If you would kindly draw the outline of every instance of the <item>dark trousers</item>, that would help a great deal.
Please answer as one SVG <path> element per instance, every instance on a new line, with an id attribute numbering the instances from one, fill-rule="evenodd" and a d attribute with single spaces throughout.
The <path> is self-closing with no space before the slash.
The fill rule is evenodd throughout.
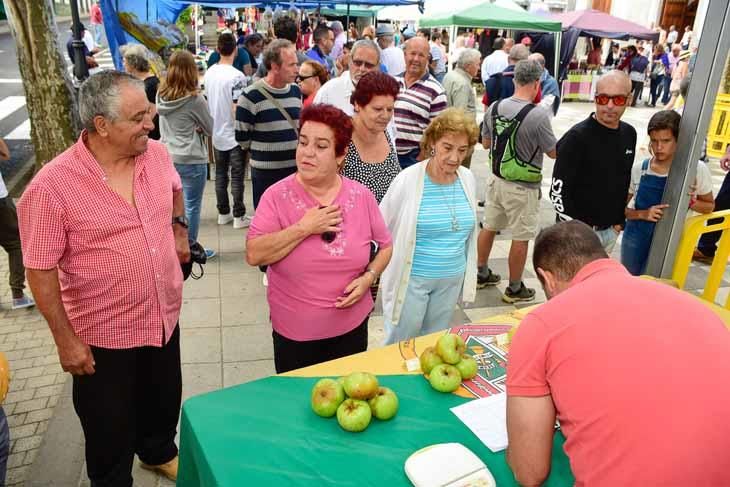
<path id="1" fill-rule="evenodd" d="M 180 358 L 179 325 L 164 347 L 141 347 L 129 349 L 110 349 L 91 347 L 95 362 L 95 375 L 73 376 L 73 402 L 84 432 L 87 470 L 92 487 L 129 487 L 133 485 L 131 473 L 135 452 L 143 463 L 151 465 L 160 465 L 172 460 L 179 452 L 174 442 L 180 410 L 182 388 Z"/>
<path id="2" fill-rule="evenodd" d="M 398 154 L 399 164 L 403 170 L 419 162 L 417 158 L 421 150 L 417 148 L 405 154 Z"/>
<path id="3" fill-rule="evenodd" d="M 703 234 L 698 243 L 698 248 L 704 255 L 712 257 L 714 256 L 717 249 L 717 243 L 721 236 L 721 232 L 719 231 Z M 727 173 L 724 179 L 720 189 L 715 199 L 715 207 L 714 211 L 718 211 L 730 209 L 730 173 Z M 708 224 L 720 223 L 723 219 L 708 219 Z"/>
<path id="4" fill-rule="evenodd" d="M 0 244 L 8 254 L 9 268 L 9 283 L 14 298 L 22 297 L 23 293 L 25 278 L 25 269 L 23 263 L 20 236 L 18 226 L 18 221 L 16 208 L 10 196 L 4 198 L 0 198 Z"/>
<path id="5" fill-rule="evenodd" d="M 277 182 L 297 172 L 296 166 L 292 167 L 279 169 L 259 169 L 252 167 L 251 170 L 253 204 L 255 210 L 263 194 L 268 188 Z"/>
<path id="6" fill-rule="evenodd" d="M 326 339 L 307 341 L 296 341 L 285 337 L 274 331 L 272 332 L 274 351 L 275 368 L 277 373 L 282 373 L 358 353 L 363 352 L 367 349 L 368 341 L 368 325 L 369 315 L 359 326 L 346 334 Z"/>
<path id="7" fill-rule="evenodd" d="M 228 185 L 230 180 L 234 217 L 243 217 L 246 213 L 246 209 L 243 201 L 244 189 L 245 165 L 245 153 L 238 145 L 232 149 L 227 151 L 223 151 L 215 150 L 216 164 L 216 176 L 215 187 L 218 213 L 224 215 L 231 213 L 228 194 Z"/>
<path id="8" fill-rule="evenodd" d="M 632 92 L 633 94 L 631 106 L 635 107 L 638 100 L 640 100 L 643 89 L 644 83 L 640 81 L 632 81 Z"/>
<path id="9" fill-rule="evenodd" d="M 658 77 L 650 79 L 650 89 L 651 97 L 650 101 L 651 105 L 656 105 L 656 101 L 660 98 L 663 89 L 665 76 L 658 76 Z"/>

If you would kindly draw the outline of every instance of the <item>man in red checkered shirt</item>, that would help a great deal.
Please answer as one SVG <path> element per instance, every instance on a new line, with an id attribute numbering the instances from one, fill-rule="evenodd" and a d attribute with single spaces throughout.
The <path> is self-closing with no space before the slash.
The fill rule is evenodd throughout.
<path id="1" fill-rule="evenodd" d="M 181 379 L 178 319 L 182 300 L 182 276 L 180 264 L 190 258 L 181 182 L 164 146 L 147 138 L 153 127 L 154 105 L 148 103 L 142 82 L 121 72 L 107 71 L 92 76 L 82 85 L 79 95 L 79 113 L 84 129 L 77 143 L 43 167 L 28 186 L 18 205 L 21 239 L 28 280 L 38 306 L 54 335 L 62 368 L 73 375 L 73 402 L 85 433 L 87 470 L 92 486 L 132 486 L 131 469 L 135 453 L 144 464 L 174 479 L 177 472 L 177 448 L 174 442 L 181 401 Z"/>

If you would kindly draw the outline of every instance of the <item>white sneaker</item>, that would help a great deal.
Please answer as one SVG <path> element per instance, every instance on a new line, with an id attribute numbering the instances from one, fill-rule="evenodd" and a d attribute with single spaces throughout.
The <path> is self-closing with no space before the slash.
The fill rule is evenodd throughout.
<path id="1" fill-rule="evenodd" d="M 221 225 L 225 225 L 233 221 L 233 217 L 231 213 L 230 212 L 227 214 L 219 214 L 218 217 L 218 224 Z"/>
<path id="2" fill-rule="evenodd" d="M 268 281 L 267 274 L 265 273 L 263 273 L 262 282 L 264 287 L 268 287 Z"/>
<path id="3" fill-rule="evenodd" d="M 250 226 L 251 220 L 248 216 L 245 216 L 241 217 L 235 217 L 233 220 L 233 228 L 236 229 L 240 229 L 247 228 Z"/>

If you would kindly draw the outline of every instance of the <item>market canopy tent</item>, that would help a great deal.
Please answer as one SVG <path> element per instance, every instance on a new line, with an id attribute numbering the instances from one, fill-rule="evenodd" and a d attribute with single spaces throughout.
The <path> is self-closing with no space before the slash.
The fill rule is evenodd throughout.
<path id="1" fill-rule="evenodd" d="M 559 51 L 561 22 L 534 15 L 524 11 L 517 11 L 501 7 L 489 2 L 485 2 L 456 12 L 424 17 L 419 21 L 419 26 L 428 28 L 439 27 L 451 27 L 451 37 L 455 39 L 457 27 L 478 28 L 507 29 L 528 32 L 556 33 L 556 39 L 553 47 L 556 53 L 555 59 Z M 557 72 L 557 64 L 554 71 Z"/>
<path id="2" fill-rule="evenodd" d="M 563 80 L 567 75 L 568 68 L 579 37 L 584 36 L 615 39 L 621 40 L 636 39 L 650 40 L 654 42 L 658 40 L 660 34 L 638 24 L 595 10 L 580 10 L 561 14 L 551 14 L 550 18 L 562 22 L 564 32 L 560 57 L 559 80 Z"/>
<path id="3" fill-rule="evenodd" d="M 179 15 L 188 5 L 195 4 L 216 8 L 227 8 L 279 6 L 285 10 L 292 6 L 302 9 L 347 7 L 348 6 L 368 6 L 373 7 L 393 5 L 415 5 L 422 8 L 424 0 L 317 0 L 288 2 L 277 0 L 243 1 L 221 0 L 101 0 L 101 6 L 109 47 L 117 69 L 123 69 L 118 47 L 129 42 L 140 42 L 154 45 L 153 50 L 158 51 L 157 46 L 179 45 L 181 34 L 174 24 Z"/>
<path id="4" fill-rule="evenodd" d="M 456 12 L 427 16 L 420 19 L 419 26 L 429 28 L 455 26 L 459 27 L 480 28 L 509 29 L 536 32 L 561 32 L 561 22 L 554 20 L 533 15 L 525 11 L 518 11 L 501 7 L 489 2 L 485 2 Z"/>
<path id="5" fill-rule="evenodd" d="M 608 14 L 597 10 L 580 10 L 576 11 L 551 15 L 550 18 L 559 22 L 563 25 L 563 30 L 576 29 L 580 32 L 580 35 L 626 40 L 632 38 L 652 41 L 657 42 L 659 37 L 659 33 L 637 24 Z"/>

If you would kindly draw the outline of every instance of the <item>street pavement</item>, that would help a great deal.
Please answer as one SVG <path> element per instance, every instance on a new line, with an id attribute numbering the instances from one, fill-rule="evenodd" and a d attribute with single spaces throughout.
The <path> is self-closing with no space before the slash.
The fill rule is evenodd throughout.
<path id="1" fill-rule="evenodd" d="M 205 246 L 215 249 L 219 254 L 205 266 L 205 275 L 199 280 L 187 280 L 181 317 L 181 354 L 184 398 L 268 376 L 274 373 L 271 330 L 261 272 L 244 263 L 245 231 L 217 225 L 213 181 L 206 186 L 199 240 Z M 29 485 L 72 487 L 90 485 L 83 472 L 83 444 L 80 427 L 71 405 L 69 376 L 61 371 L 50 332 L 37 310 L 11 311 L 7 260 L 0 257 L 0 349 L 8 355 L 13 376 L 9 395 L 4 404 L 11 428 L 11 449 L 7 485 L 19 485 L 26 479 Z M 452 323 L 469 323 L 514 310 L 515 306 L 507 305 L 499 298 L 506 285 L 507 258 L 509 246 L 508 235 L 500 235 L 495 245 L 490 266 L 505 279 L 496 287 L 478 291 L 475 303 L 455 310 Z M 575 123 L 585 118 L 592 110 L 592 105 L 584 103 L 565 103 L 554 121 L 554 129 L 558 137 Z M 642 107 L 628 109 L 624 119 L 638 129 L 640 145 L 637 158 L 646 157 L 646 147 L 642 147 L 647 122 L 654 110 Z M 546 158 L 541 205 L 541 226 L 547 226 L 554 222 L 554 214 L 547 199 L 552 161 Z M 383 331 L 381 311 L 378 302 L 369 323 L 369 348 L 381 346 Z M 134 470 L 135 484 L 139 487 L 174 485 L 143 469 L 136 462 Z M 473 159 L 472 168 L 478 179 L 480 193 L 484 188 L 484 179 L 487 174 L 486 152 L 478 146 Z M 707 274 L 707 267 L 693 265 L 688 282 L 688 289 L 701 289 Z M 528 259 L 524 282 L 538 290 L 536 303 L 545 299 Z M 723 176 L 716 163 L 711 164 L 716 191 Z M 724 301 L 730 289 L 730 283 L 724 281 L 719 298 Z M 252 209 L 250 187 L 247 181 L 246 195 L 247 207 Z"/>

